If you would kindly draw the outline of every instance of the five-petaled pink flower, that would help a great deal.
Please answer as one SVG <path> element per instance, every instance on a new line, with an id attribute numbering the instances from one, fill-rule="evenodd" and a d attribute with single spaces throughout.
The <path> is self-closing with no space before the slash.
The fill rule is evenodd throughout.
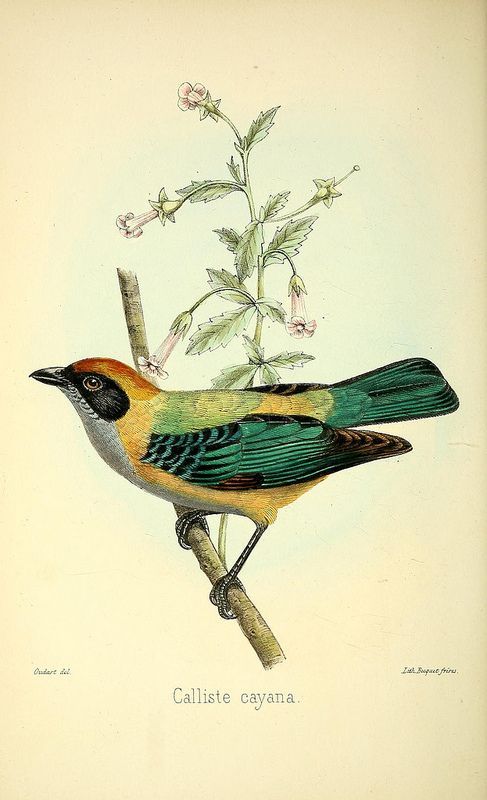
<path id="1" fill-rule="evenodd" d="M 198 83 L 193 86 L 187 82 L 183 82 L 178 89 L 178 106 L 183 110 L 193 110 L 203 102 L 206 98 L 208 93 L 206 88 L 202 84 Z"/>
<path id="2" fill-rule="evenodd" d="M 289 287 L 289 292 L 291 299 L 291 316 L 290 320 L 286 321 L 286 329 L 289 334 L 295 338 L 312 337 L 317 327 L 316 320 L 308 320 L 304 295 L 306 292 L 303 281 L 298 275 L 294 275 L 291 279 Z"/>

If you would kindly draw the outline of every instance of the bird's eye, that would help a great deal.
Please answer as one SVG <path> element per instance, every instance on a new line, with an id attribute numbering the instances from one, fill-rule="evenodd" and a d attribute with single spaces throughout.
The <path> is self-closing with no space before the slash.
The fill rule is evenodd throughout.
<path id="1" fill-rule="evenodd" d="M 83 386 L 90 391 L 96 391 L 102 388 L 102 382 L 97 376 L 91 375 L 83 379 Z"/>

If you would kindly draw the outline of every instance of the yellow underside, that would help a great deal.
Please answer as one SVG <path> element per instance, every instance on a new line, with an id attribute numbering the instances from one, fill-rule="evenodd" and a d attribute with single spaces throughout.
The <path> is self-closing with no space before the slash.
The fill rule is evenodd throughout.
<path id="1" fill-rule="evenodd" d="M 139 463 L 134 465 L 139 476 L 152 485 L 157 485 L 177 496 L 181 505 L 187 505 L 205 510 L 209 508 L 214 508 L 224 512 L 230 509 L 234 512 L 252 519 L 255 523 L 265 523 L 270 524 L 274 522 L 279 509 L 293 502 L 303 494 L 322 481 L 326 476 L 310 481 L 288 486 L 269 489 L 232 490 L 228 491 L 218 490 L 191 484 L 180 478 L 148 464 Z"/>

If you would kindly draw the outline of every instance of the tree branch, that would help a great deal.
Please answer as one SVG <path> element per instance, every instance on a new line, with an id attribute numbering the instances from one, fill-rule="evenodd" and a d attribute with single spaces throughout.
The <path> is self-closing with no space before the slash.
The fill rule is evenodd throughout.
<path id="1" fill-rule="evenodd" d="M 231 587 L 229 591 L 229 601 L 241 628 L 266 670 L 285 660 L 284 653 L 269 627 L 246 593 L 236 587 Z M 135 273 L 118 268 L 117 271 L 133 359 L 138 370 L 138 356 L 148 357 L 149 352 L 142 306 L 137 278 Z M 201 569 L 213 584 L 227 572 L 219 557 L 213 544 L 201 526 L 195 523 L 191 526 L 188 536 L 188 540 Z M 177 515 L 179 516 L 190 509 L 179 506 L 174 506 Z"/>

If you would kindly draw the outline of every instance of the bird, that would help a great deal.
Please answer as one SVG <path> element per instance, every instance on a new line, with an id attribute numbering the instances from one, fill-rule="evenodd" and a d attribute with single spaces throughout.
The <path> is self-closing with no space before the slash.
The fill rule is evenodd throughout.
<path id="1" fill-rule="evenodd" d="M 275 522 L 279 511 L 337 471 L 410 452 L 412 445 L 400 436 L 372 431 L 367 426 L 445 415 L 457 410 L 459 399 L 436 365 L 425 358 L 408 358 L 333 384 L 297 383 L 255 386 L 236 390 L 164 391 L 154 386 L 133 368 L 119 361 L 103 357 L 81 359 L 65 367 L 42 368 L 29 375 L 40 382 L 58 387 L 78 412 L 90 442 L 105 462 L 128 481 L 156 496 L 189 509 L 177 519 L 176 532 L 181 547 L 189 549 L 188 535 L 191 525 L 199 521 L 209 536 L 206 517 L 211 514 L 233 514 L 248 518 L 255 525 L 251 538 L 231 568 L 214 584 L 209 597 L 223 619 L 234 619 L 227 592 L 232 585 L 244 589 L 238 574 L 268 526 Z"/>

